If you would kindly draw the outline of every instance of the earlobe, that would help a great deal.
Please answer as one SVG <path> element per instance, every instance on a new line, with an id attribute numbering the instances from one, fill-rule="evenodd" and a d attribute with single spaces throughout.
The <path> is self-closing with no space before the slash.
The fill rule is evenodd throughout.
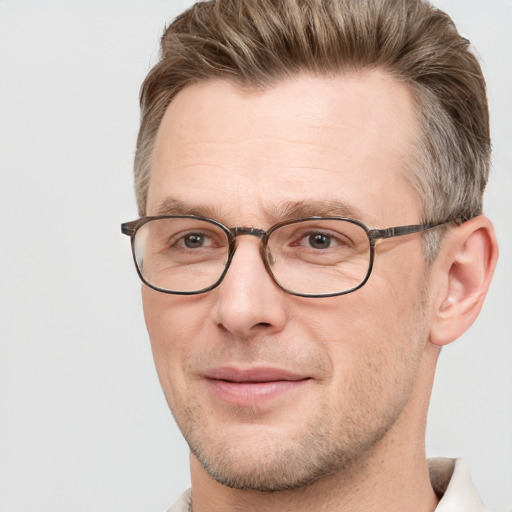
<path id="1" fill-rule="evenodd" d="M 452 229 L 444 241 L 441 251 L 432 271 L 435 275 L 431 276 L 437 285 L 437 296 L 433 303 L 433 316 L 430 332 L 430 341 L 437 346 L 446 345 L 461 336 L 472 324 L 478 315 L 492 278 L 498 255 L 498 249 L 494 229 L 489 219 L 483 216 L 478 216 Z"/>

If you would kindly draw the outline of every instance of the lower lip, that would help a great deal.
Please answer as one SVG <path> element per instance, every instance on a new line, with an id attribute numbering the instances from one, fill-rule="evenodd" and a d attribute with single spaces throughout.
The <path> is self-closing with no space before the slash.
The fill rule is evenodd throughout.
<path id="1" fill-rule="evenodd" d="M 296 380 L 292 381 L 288 380 L 281 380 L 265 382 L 237 382 L 212 379 L 208 379 L 207 381 L 211 389 L 216 396 L 225 402 L 240 407 L 253 407 L 283 396 L 303 386 L 309 379 Z"/>

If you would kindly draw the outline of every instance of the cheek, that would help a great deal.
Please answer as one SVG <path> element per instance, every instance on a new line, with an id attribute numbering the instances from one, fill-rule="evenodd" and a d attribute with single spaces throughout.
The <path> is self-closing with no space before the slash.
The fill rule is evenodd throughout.
<path id="1" fill-rule="evenodd" d="M 185 371 L 188 355 L 193 352 L 195 345 L 201 337 L 201 332 L 205 324 L 204 318 L 205 308 L 201 301 L 196 297 L 186 297 L 170 295 L 161 293 L 144 286 L 142 292 L 144 314 L 146 325 L 150 339 L 155 364 L 160 382 L 168 401 L 172 400 L 171 395 L 186 387 L 185 378 Z"/>
<path id="2" fill-rule="evenodd" d="M 205 317 L 208 313 L 208 305 L 202 296 L 183 296 L 161 293 L 144 286 L 142 290 L 142 300 L 146 325 L 154 350 L 169 350 L 178 351 L 189 346 L 190 342 L 197 338 L 198 333 L 204 324 Z"/>
<path id="3" fill-rule="evenodd" d="M 365 286 L 352 294 L 319 302 L 310 312 L 307 324 L 308 338 L 316 341 L 329 356 L 332 372 L 332 383 L 336 391 L 349 396 L 354 393 L 379 395 L 383 397 L 388 393 L 393 393 L 393 387 L 403 380 L 409 380 L 416 370 L 426 339 L 425 330 L 423 325 L 421 283 L 409 279 L 408 284 L 401 283 L 396 287 L 387 279 L 375 275 Z"/>

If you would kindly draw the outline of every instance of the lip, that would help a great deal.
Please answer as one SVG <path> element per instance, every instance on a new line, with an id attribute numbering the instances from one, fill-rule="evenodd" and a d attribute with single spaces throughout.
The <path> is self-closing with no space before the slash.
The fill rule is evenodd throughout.
<path id="1" fill-rule="evenodd" d="M 218 399 L 238 407 L 255 407 L 284 396 L 300 388 L 312 378 L 283 369 L 270 367 L 255 367 L 244 369 L 224 366 L 209 370 L 205 373 L 204 377 L 210 390 Z"/>

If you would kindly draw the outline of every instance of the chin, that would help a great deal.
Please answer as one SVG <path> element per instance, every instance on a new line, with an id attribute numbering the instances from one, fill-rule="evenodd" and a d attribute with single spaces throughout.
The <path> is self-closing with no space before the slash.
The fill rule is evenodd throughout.
<path id="1" fill-rule="evenodd" d="M 339 461 L 333 468 L 329 463 L 312 466 L 305 463 L 307 459 L 311 459 L 311 454 L 304 449 L 298 449 L 292 448 L 277 454 L 263 453 L 250 455 L 246 453 L 243 458 L 238 454 L 231 458 L 229 453 L 225 453 L 220 457 L 208 457 L 201 453 L 194 453 L 208 475 L 217 482 L 228 487 L 241 490 L 249 490 L 263 492 L 274 492 L 291 490 L 307 486 L 339 469 Z"/>
<path id="2" fill-rule="evenodd" d="M 350 470 L 354 461 L 359 460 L 374 447 L 387 431 L 389 425 L 376 430 L 354 433 L 339 430 L 334 437 L 331 430 L 322 423 L 323 418 L 318 418 L 315 422 L 305 425 L 304 429 L 286 433 L 264 430 L 257 433 L 253 428 L 247 430 L 241 427 L 234 436 L 224 431 L 223 435 L 213 436 L 205 431 L 192 433 L 186 437 L 192 452 L 209 476 L 218 483 L 231 488 L 264 492 L 285 491 L 309 486 L 319 480 L 344 470 Z"/>

